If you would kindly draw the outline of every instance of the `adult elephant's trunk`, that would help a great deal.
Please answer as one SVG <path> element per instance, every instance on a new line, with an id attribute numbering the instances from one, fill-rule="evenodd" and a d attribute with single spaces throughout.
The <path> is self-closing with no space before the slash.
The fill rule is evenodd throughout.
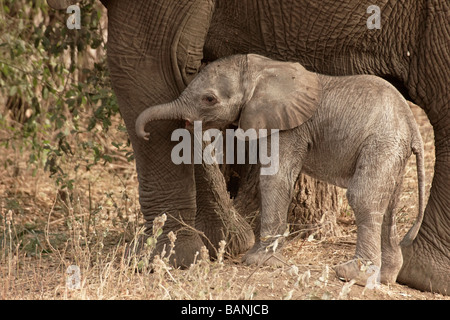
<path id="1" fill-rule="evenodd" d="M 178 99 L 168 103 L 150 107 L 143 111 L 137 118 L 135 127 L 137 136 L 142 139 L 149 140 L 150 132 L 145 131 L 145 127 L 148 123 L 152 121 L 163 120 L 183 120 L 187 119 L 187 112 L 183 108 L 180 103 Z"/>

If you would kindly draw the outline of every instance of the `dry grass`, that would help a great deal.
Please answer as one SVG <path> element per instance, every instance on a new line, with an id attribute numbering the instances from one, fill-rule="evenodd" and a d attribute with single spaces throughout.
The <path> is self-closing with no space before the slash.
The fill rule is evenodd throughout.
<path id="1" fill-rule="evenodd" d="M 344 283 L 336 279 L 332 266 L 351 257 L 355 249 L 356 227 L 352 219 L 347 217 L 339 224 L 343 234 L 338 237 L 327 237 L 317 240 L 312 238 L 291 240 L 283 249 L 283 254 L 287 261 L 285 267 L 277 269 L 243 266 L 238 259 L 219 259 L 212 262 L 205 258 L 206 252 L 199 253 L 194 264 L 187 270 L 174 270 L 167 264 L 170 247 L 165 255 L 156 259 L 149 265 L 148 260 L 137 257 L 124 258 L 125 243 L 142 233 L 134 164 L 119 160 L 106 166 L 96 166 L 93 171 L 75 173 L 75 190 L 69 193 L 55 188 L 54 183 L 43 171 L 33 177 L 26 165 L 27 153 L 10 150 L 0 154 L 1 163 L 10 163 L 0 173 L 0 215 L 0 299 L 7 299 L 449 299 L 441 295 L 421 292 L 398 284 L 371 289 Z M 402 234 L 411 226 L 417 214 L 417 181 L 414 158 L 410 158 L 398 214 L 399 228 Z M 414 108 L 414 112 L 420 125 L 426 148 L 427 191 L 430 186 L 434 161 L 433 132 L 425 116 L 420 109 Z M 74 279 L 75 275 L 66 273 L 70 266 L 78 266 L 80 273 L 79 286 L 66 280 Z M 155 241 L 148 241 L 145 251 L 150 254 Z M 159 232 L 156 227 L 155 242 Z"/>

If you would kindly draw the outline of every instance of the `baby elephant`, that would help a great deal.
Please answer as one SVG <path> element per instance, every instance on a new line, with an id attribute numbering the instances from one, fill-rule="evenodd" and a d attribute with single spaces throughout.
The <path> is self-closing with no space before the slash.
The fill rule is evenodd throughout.
<path id="1" fill-rule="evenodd" d="M 231 56 L 214 62 L 206 66 L 175 101 L 163 105 L 150 107 L 141 113 L 136 122 L 136 133 L 143 138 L 149 138 L 144 126 L 152 120 L 181 119 L 188 125 L 196 121 L 202 121 L 203 128 L 215 128 L 222 129 L 231 124 L 236 124 L 242 129 L 278 129 L 279 169 L 274 175 L 260 175 L 261 209 L 261 222 L 259 238 L 242 260 L 248 264 L 276 264 L 280 261 L 273 256 L 274 244 L 286 230 L 288 208 L 292 197 L 294 185 L 301 171 L 317 179 L 348 189 L 346 195 L 355 215 L 357 230 L 356 252 L 353 259 L 334 268 L 338 277 L 364 284 L 369 275 L 366 270 L 381 270 L 381 281 L 394 283 L 402 264 L 402 257 L 395 224 L 395 208 L 399 197 L 405 166 L 412 152 L 416 155 L 419 187 L 419 215 L 414 225 L 402 241 L 402 245 L 409 245 L 417 234 L 422 221 L 425 202 L 423 144 L 416 122 L 406 101 L 394 87 L 383 79 L 369 75 L 334 77 L 309 72 L 298 63 L 275 61 L 255 54 Z M 268 139 L 269 149 L 273 143 L 272 139 Z"/>

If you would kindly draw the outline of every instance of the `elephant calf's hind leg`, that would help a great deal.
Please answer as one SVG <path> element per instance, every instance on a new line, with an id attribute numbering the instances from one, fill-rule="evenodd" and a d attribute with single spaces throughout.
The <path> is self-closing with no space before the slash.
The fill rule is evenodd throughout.
<path id="1" fill-rule="evenodd" d="M 387 250 L 384 256 L 386 262 L 399 256 L 394 249 L 396 244 L 388 241 L 396 241 L 395 224 L 392 223 L 393 215 L 388 213 L 385 218 L 385 213 L 391 210 L 395 204 L 395 200 L 391 198 L 396 188 L 396 177 L 398 176 L 397 163 L 388 158 L 377 157 L 375 153 L 361 155 L 355 174 L 350 182 L 347 192 L 348 201 L 354 212 L 357 228 L 357 240 L 355 257 L 346 263 L 336 266 L 335 270 L 338 277 L 345 280 L 355 279 L 357 284 L 366 285 L 368 279 L 375 272 L 379 274 L 382 269 L 382 249 Z M 384 244 L 382 247 L 382 233 Z M 391 278 L 386 275 L 385 280 Z"/>
<path id="2" fill-rule="evenodd" d="M 403 258 L 397 234 L 396 219 L 395 211 L 401 191 L 403 174 L 401 174 L 397 181 L 394 192 L 393 193 L 388 208 L 384 217 L 382 228 L 382 254 L 381 277 L 381 282 L 386 283 L 395 283 L 399 272 L 402 266 Z"/>

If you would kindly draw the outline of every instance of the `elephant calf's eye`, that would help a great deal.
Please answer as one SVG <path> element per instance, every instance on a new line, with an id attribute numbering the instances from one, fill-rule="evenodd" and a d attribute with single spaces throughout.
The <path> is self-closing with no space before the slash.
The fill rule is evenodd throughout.
<path id="1" fill-rule="evenodd" d="M 204 96 L 202 100 L 204 100 L 202 101 L 209 105 L 213 105 L 217 103 L 218 102 L 216 97 L 209 95 L 205 96 Z"/>

